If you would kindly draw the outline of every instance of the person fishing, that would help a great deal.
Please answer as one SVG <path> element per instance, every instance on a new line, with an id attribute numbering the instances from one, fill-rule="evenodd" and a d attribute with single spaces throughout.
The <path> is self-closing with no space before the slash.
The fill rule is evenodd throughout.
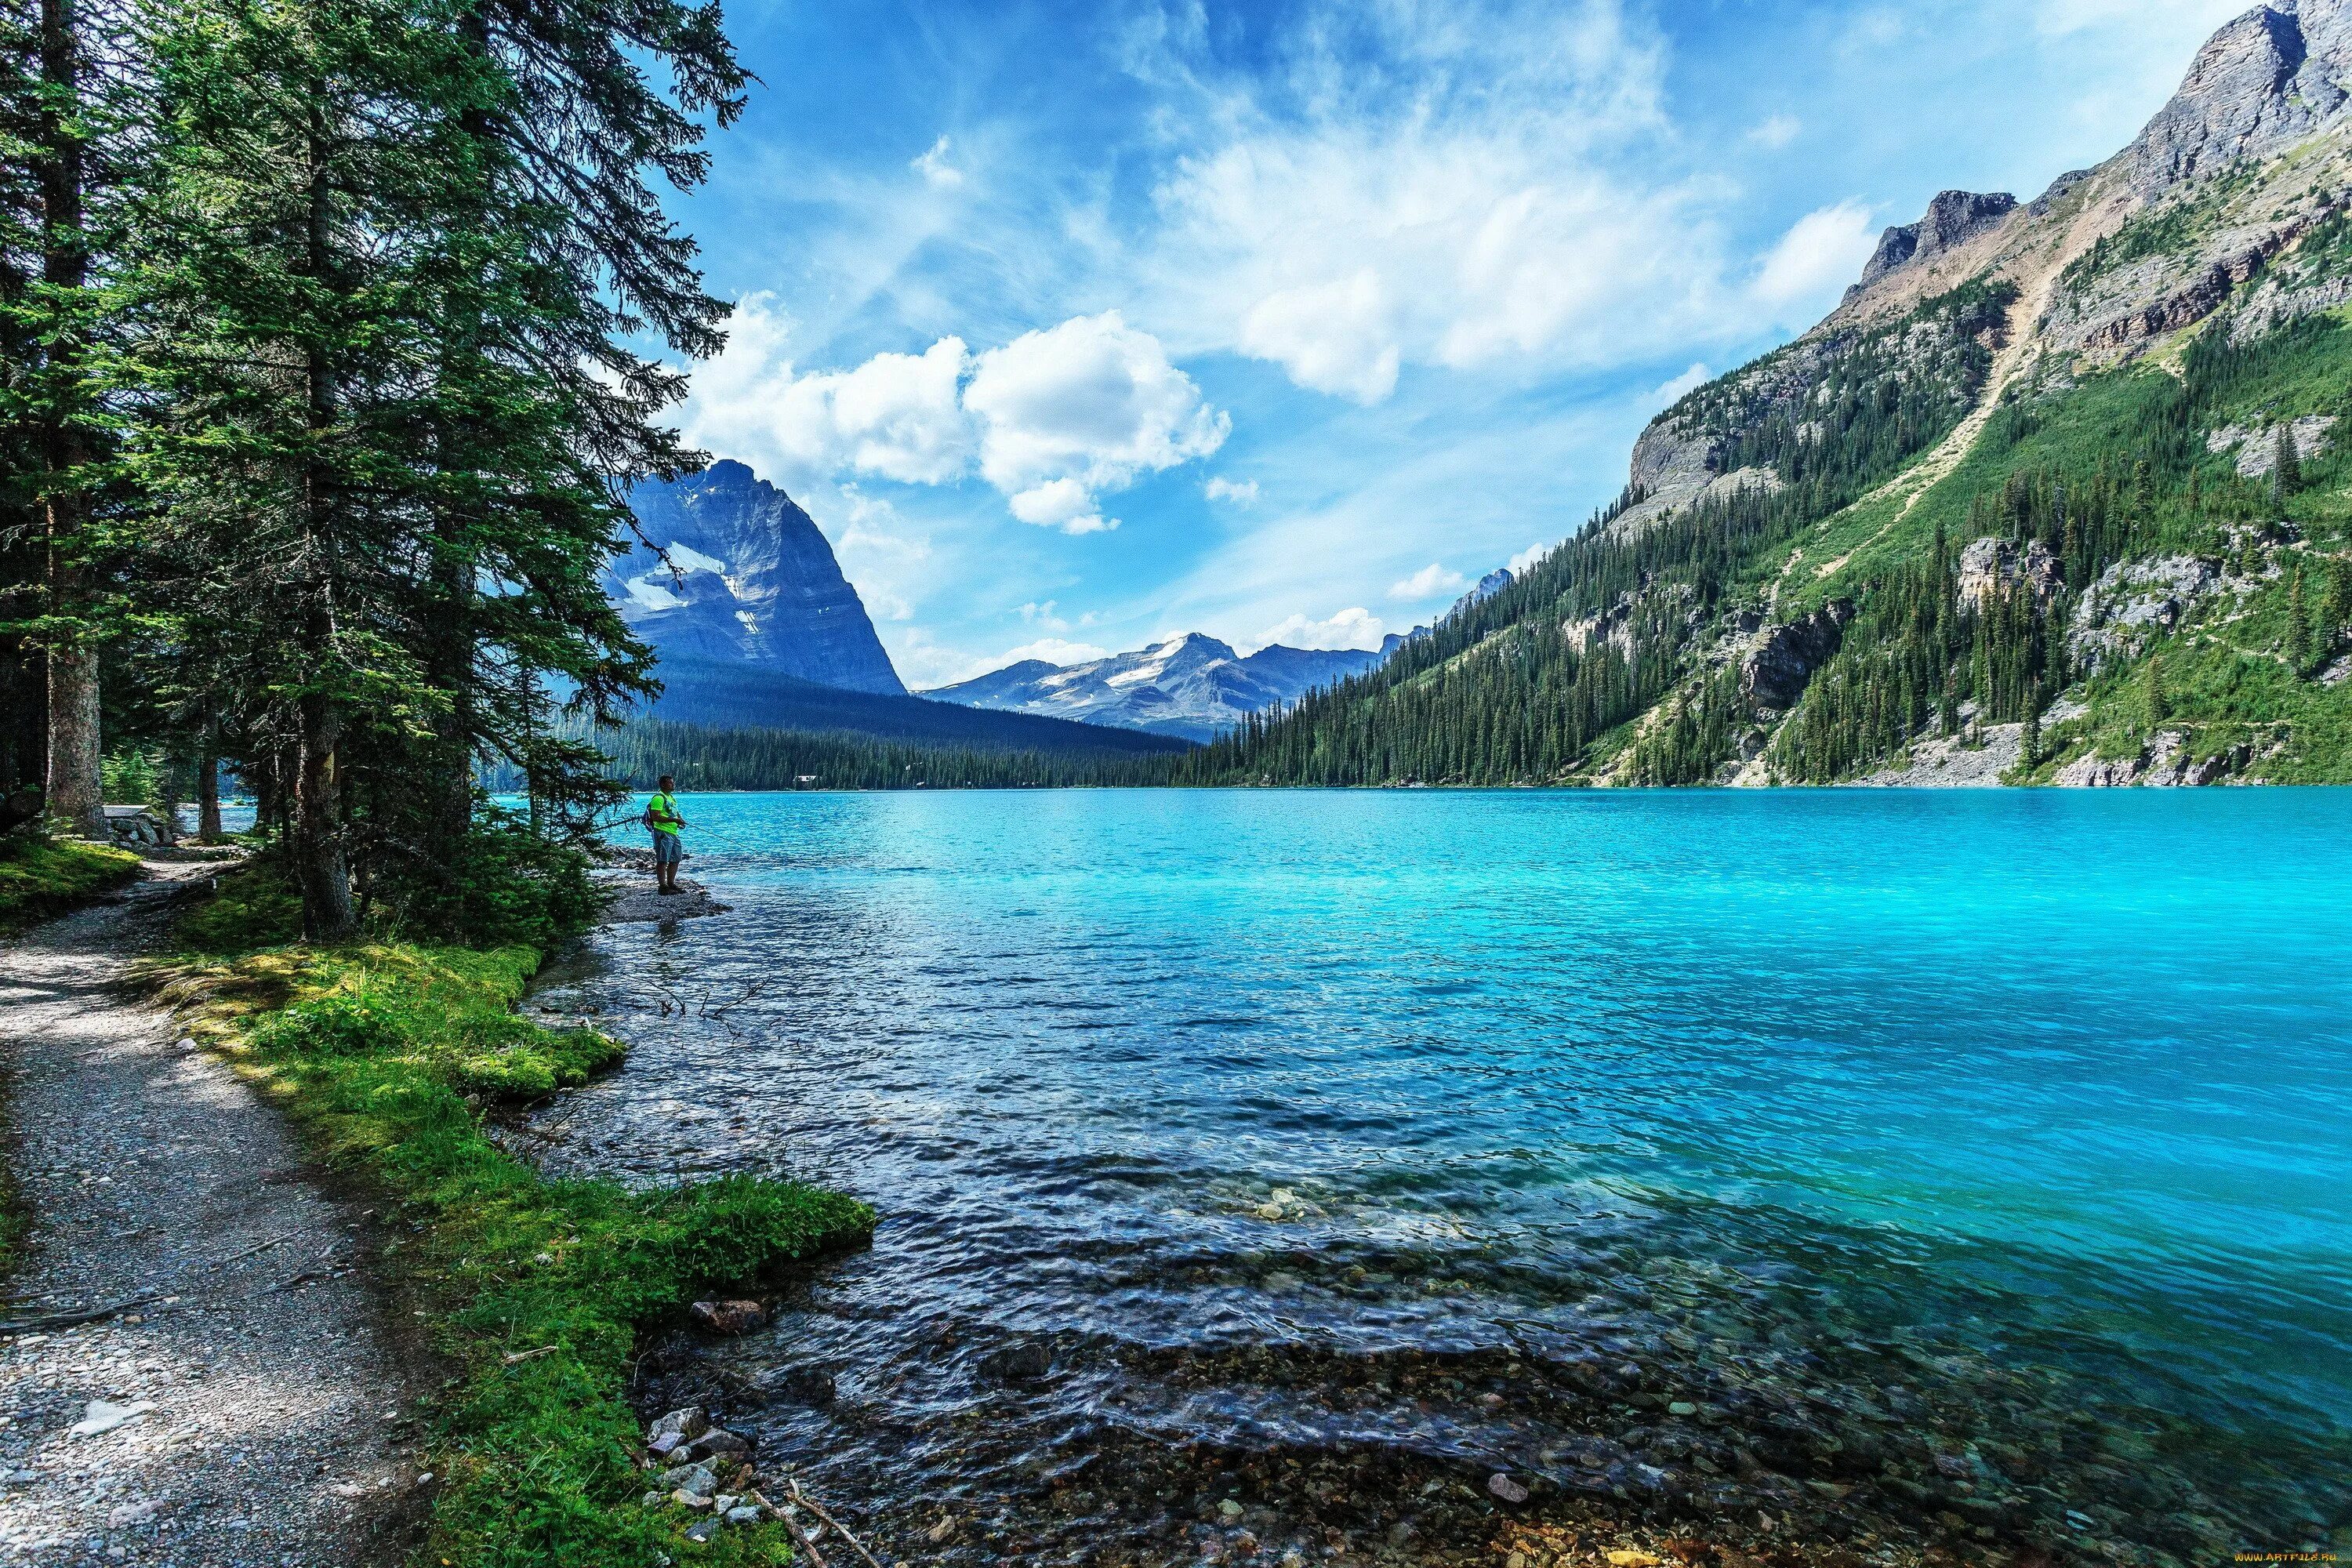
<path id="1" fill-rule="evenodd" d="M 678 895 L 677 875 L 682 856 L 681 831 L 686 825 L 673 793 L 677 785 L 673 775 L 660 775 L 656 792 L 650 798 L 640 819 L 652 832 L 657 894 Z"/>

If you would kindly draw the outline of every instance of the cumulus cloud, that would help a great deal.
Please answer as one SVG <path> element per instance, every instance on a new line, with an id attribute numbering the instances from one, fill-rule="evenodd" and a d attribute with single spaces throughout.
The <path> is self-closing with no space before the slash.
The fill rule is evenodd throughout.
<path id="1" fill-rule="evenodd" d="M 908 166 L 936 189 L 950 189 L 962 184 L 964 174 L 949 162 L 950 141 L 947 134 L 941 134 L 927 151 L 909 161 Z"/>
<path id="2" fill-rule="evenodd" d="M 1869 208 L 1851 200 L 1814 211 L 1799 219 L 1767 255 L 1754 282 L 1754 292 L 1768 304 L 1781 306 L 1814 301 L 1853 282 L 1874 248 L 1876 237 Z"/>
<path id="3" fill-rule="evenodd" d="M 962 398 L 980 432 L 979 468 L 983 478 L 1009 497 L 1022 520 L 1083 532 L 1109 526 L 1094 508 L 1096 492 L 1125 489 L 1144 472 L 1161 470 L 1216 451 L 1230 432 L 1230 416 L 1207 405 L 1194 382 L 1171 363 L 1157 338 L 1130 327 L 1115 310 L 1032 332 L 979 356 Z"/>
<path id="4" fill-rule="evenodd" d="M 1230 416 L 1209 405 L 1192 379 L 1171 363 L 1157 337 L 1129 326 L 1117 310 L 1067 321 L 973 356 L 961 338 L 944 337 L 920 354 L 885 352 L 849 370 L 798 373 L 786 353 L 792 325 L 766 294 L 741 302 L 727 350 L 696 373 L 687 423 L 692 439 L 750 458 L 792 484 L 866 474 L 911 484 L 945 485 L 976 471 L 1004 496 L 1016 519 L 1070 533 L 1101 532 L 1118 525 L 1100 510 L 1099 496 L 1127 489 L 1139 478 L 1215 452 L 1231 430 Z"/>
<path id="5" fill-rule="evenodd" d="M 1512 556 L 1507 564 L 1516 578 L 1522 575 L 1547 556 L 1556 547 L 1552 544 L 1538 542 Z"/>
<path id="6" fill-rule="evenodd" d="M 782 387 L 772 416 L 778 437 L 789 456 L 811 468 L 847 469 L 906 482 L 937 484 L 957 477 L 971 460 L 970 430 L 957 400 L 967 354 L 961 339 L 942 338 L 921 355 L 883 353 L 851 371 L 807 375 Z"/>
<path id="7" fill-rule="evenodd" d="M 1009 510 L 1022 521 L 1074 534 L 1104 531 L 1117 528 L 1118 520 L 1102 517 L 1089 490 L 1075 478 L 1065 477 L 1046 481 L 1013 494 L 1008 499 Z"/>
<path id="8" fill-rule="evenodd" d="M 1237 481 L 1215 475 L 1204 483 L 1203 493 L 1212 501 L 1224 501 L 1242 506 L 1255 505 L 1260 496 L 1260 487 L 1255 479 Z"/>
<path id="9" fill-rule="evenodd" d="M 1347 279 L 1277 290 L 1252 305 L 1240 321 L 1238 343 L 1244 354 L 1282 364 L 1297 384 L 1370 405 L 1388 397 L 1397 384 L 1401 354 L 1377 273 L 1364 268 Z"/>
<path id="10" fill-rule="evenodd" d="M 1297 612 L 1262 634 L 1261 642 L 1266 645 L 1279 644 L 1296 647 L 1328 649 L 1378 649 L 1386 633 L 1382 622 L 1361 606 L 1343 609 L 1320 621 Z"/>
<path id="11" fill-rule="evenodd" d="M 849 474 L 867 474 L 905 482 L 941 483 L 966 470 L 975 449 L 969 421 L 960 406 L 959 385 L 969 358 L 962 341 L 944 338 L 920 355 L 886 353 L 852 370 L 799 374 L 788 356 L 793 323 L 770 293 L 748 295 L 736 308 L 726 350 L 694 371 L 686 432 L 697 443 L 748 460 L 791 483 Z"/>
<path id="12" fill-rule="evenodd" d="M 1388 595 L 1392 599 L 1405 601 L 1427 600 L 1444 595 L 1459 594 L 1467 584 L 1467 580 L 1462 574 L 1434 562 L 1391 585 Z"/>

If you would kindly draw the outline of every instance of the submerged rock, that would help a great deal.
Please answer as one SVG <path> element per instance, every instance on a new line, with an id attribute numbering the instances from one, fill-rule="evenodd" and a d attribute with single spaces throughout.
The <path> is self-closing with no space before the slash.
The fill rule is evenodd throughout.
<path id="1" fill-rule="evenodd" d="M 698 1326 L 710 1332 L 728 1335 L 740 1335 L 754 1331 L 767 1324 L 767 1311 L 757 1300 L 730 1300 L 719 1301 L 696 1301 L 689 1306 L 688 1314 Z"/>

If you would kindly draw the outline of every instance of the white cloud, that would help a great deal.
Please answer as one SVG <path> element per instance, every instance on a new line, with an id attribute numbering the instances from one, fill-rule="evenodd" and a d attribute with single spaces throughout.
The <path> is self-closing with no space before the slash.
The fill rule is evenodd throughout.
<path id="1" fill-rule="evenodd" d="M 1852 283 L 1874 248 L 1876 236 L 1868 207 L 1850 200 L 1817 210 L 1799 219 L 1766 257 L 1752 286 L 1759 298 L 1774 306 L 1809 304 Z"/>
<path id="2" fill-rule="evenodd" d="M 1143 473 L 1161 470 L 1216 451 L 1231 429 L 1230 416 L 1207 405 L 1194 382 L 1171 363 L 1156 337 L 1129 327 L 1116 310 L 1030 332 L 977 357 L 962 401 L 980 429 L 979 468 L 982 477 L 1008 497 L 1021 520 L 1073 532 L 1096 531 L 1116 525 L 1100 517 L 1094 497 L 1101 491 L 1124 489 Z"/>
<path id="3" fill-rule="evenodd" d="M 1386 632 L 1382 622 L 1362 607 L 1350 607 L 1318 621 L 1297 612 L 1260 635 L 1264 645 L 1280 644 L 1296 647 L 1334 649 L 1346 648 L 1378 649 Z"/>
<path id="4" fill-rule="evenodd" d="M 1106 531 L 1118 522 L 1102 515 L 1098 496 L 1126 489 L 1139 478 L 1215 452 L 1232 428 L 1229 416 L 1212 407 L 1153 335 L 1129 327 L 1117 310 L 1067 321 L 972 357 L 961 337 L 943 337 L 921 354 L 884 353 L 850 370 L 799 374 L 784 353 L 792 325 L 766 294 L 754 294 L 739 306 L 728 349 L 696 372 L 687 421 L 689 437 L 752 461 L 793 488 L 853 473 L 929 486 L 953 482 L 977 468 L 1021 521 L 1073 533 Z"/>
<path id="5" fill-rule="evenodd" d="M 1711 379 L 1711 372 L 1704 363 L 1694 363 L 1686 370 L 1654 389 L 1648 401 L 1660 407 L 1670 406 L 1686 394 Z"/>
<path id="6" fill-rule="evenodd" d="M 942 133 L 927 151 L 909 161 L 909 167 L 922 176 L 929 184 L 939 189 L 950 189 L 961 184 L 963 174 L 948 162 L 950 146 L 950 137 Z"/>
<path id="7" fill-rule="evenodd" d="M 1538 542 L 1511 557 L 1507 564 L 1515 578 L 1521 576 L 1549 554 L 1556 545 Z"/>
<path id="8" fill-rule="evenodd" d="M 1060 632 L 1069 630 L 1069 623 L 1056 614 L 1057 605 L 1055 601 L 1048 600 L 1042 603 L 1033 601 L 1017 606 L 1018 612 L 1024 620 L 1039 626 L 1051 632 Z"/>
<path id="9" fill-rule="evenodd" d="M 945 337 L 920 355 L 886 353 L 852 370 L 799 375 L 786 354 L 793 324 L 770 293 L 753 293 L 740 302 L 730 322 L 728 346 L 719 356 L 695 368 L 686 423 L 688 438 L 729 456 L 740 457 L 791 486 L 845 473 L 863 473 L 907 482 L 941 483 L 968 469 L 973 448 L 971 431 L 959 403 L 958 387 L 968 361 L 962 341 Z"/>
<path id="10" fill-rule="evenodd" d="M 1750 129 L 1748 133 L 1748 140 L 1767 148 L 1776 150 L 1786 147 L 1802 132 L 1802 122 L 1796 117 L 1784 113 L 1775 113 Z"/>
<path id="11" fill-rule="evenodd" d="M 1218 475 L 1208 479 L 1203 487 L 1204 497 L 1213 501 L 1223 500 L 1241 506 L 1254 505 L 1260 498 L 1260 487 L 1255 479 L 1235 481 Z"/>
<path id="12" fill-rule="evenodd" d="M 1392 599 L 1405 601 L 1423 601 L 1444 595 L 1459 594 L 1467 584 L 1467 579 L 1459 572 L 1447 568 L 1437 563 L 1432 563 L 1391 585 L 1388 595 Z"/>
<path id="13" fill-rule="evenodd" d="M 1407 366 L 1476 369 L 1502 363 L 1538 370 L 1621 362 L 1632 352 L 1733 325 L 1719 246 L 1706 211 L 1722 192 L 1711 176 L 1658 179 L 1660 142 L 1673 133 L 1663 109 L 1665 45 L 1614 0 L 1508 0 L 1475 18 L 1457 8 L 1403 4 L 1317 10 L 1276 48 L 1276 68 L 1237 77 L 1187 31 L 1153 33 L 1137 68 L 1187 101 L 1182 123 L 1201 132 L 1153 193 L 1163 221 L 1140 258 L 1160 325 L 1181 346 L 1232 350 L 1280 365 L 1296 384 L 1370 405 L 1391 395 Z"/>
<path id="14" fill-rule="evenodd" d="M 1377 273 L 1364 268 L 1347 279 L 1276 291 L 1255 302 L 1242 318 L 1237 342 L 1244 354 L 1281 363 L 1297 384 L 1370 405 L 1395 390 L 1401 353 Z"/>
<path id="15" fill-rule="evenodd" d="M 883 353 L 851 371 L 806 375 L 782 388 L 773 416 L 778 439 L 788 454 L 811 468 L 849 469 L 906 482 L 940 484 L 962 473 L 970 459 L 970 431 L 956 397 L 967 354 L 961 339 L 943 338 L 920 355 Z"/>
<path id="16" fill-rule="evenodd" d="M 1076 534 L 1109 531 L 1118 527 L 1118 519 L 1106 520 L 1099 513 L 1093 497 L 1082 483 L 1073 478 L 1064 477 L 1043 483 L 1009 496 L 1009 510 L 1022 521 Z"/>
<path id="17" fill-rule="evenodd" d="M 1008 495 L 1066 476 L 1091 488 L 1123 488 L 1142 472 L 1167 468 L 1217 450 L 1230 430 L 1230 418 L 1205 405 L 1195 384 L 1171 363 L 1157 338 L 1129 327 L 1117 310 L 1030 332 L 978 357 L 963 402 L 982 425 L 982 474 Z"/>

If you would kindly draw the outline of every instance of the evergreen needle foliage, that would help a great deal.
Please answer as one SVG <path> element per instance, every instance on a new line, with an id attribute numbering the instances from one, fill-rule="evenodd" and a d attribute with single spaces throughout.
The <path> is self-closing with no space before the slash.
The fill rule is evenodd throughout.
<path id="1" fill-rule="evenodd" d="M 0 379 L 1 784 L 51 781 L 53 811 L 93 833 L 101 752 L 162 757 L 172 778 L 241 777 L 294 877 L 309 935 L 341 942 L 394 912 L 412 929 L 452 936 L 482 926 L 472 839 L 513 840 L 516 824 L 485 818 L 474 784 L 486 762 L 518 769 L 535 801 L 528 829 L 560 846 L 612 797 L 597 753 L 566 731 L 565 713 L 604 721 L 652 687 L 649 655 L 604 595 L 601 575 L 630 530 L 627 487 L 698 463 L 656 419 L 684 384 L 646 346 L 693 358 L 717 351 L 725 307 L 702 289 L 692 245 L 666 217 L 654 182 L 685 189 L 704 177 L 703 124 L 733 120 L 746 82 L 710 3 L 631 0 L 0 0 L 0 342 L 12 374 Z"/>

